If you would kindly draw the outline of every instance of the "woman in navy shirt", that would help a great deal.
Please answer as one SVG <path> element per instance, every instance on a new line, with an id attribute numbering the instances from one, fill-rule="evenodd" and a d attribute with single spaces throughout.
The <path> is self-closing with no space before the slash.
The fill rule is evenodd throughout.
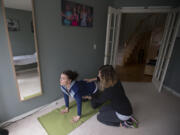
<path id="1" fill-rule="evenodd" d="M 72 120 L 73 122 L 77 122 L 80 118 L 81 117 L 82 103 L 82 99 L 83 97 L 87 98 L 91 98 L 89 96 L 96 93 L 97 89 L 97 85 L 95 81 L 91 82 L 83 81 L 76 81 L 78 74 L 77 73 L 70 70 L 68 70 L 63 72 L 62 71 L 60 78 L 60 83 L 61 89 L 64 95 L 65 104 L 66 108 L 61 110 L 61 113 L 68 113 L 69 111 L 69 96 L 73 97 L 75 100 L 77 104 L 77 116 L 74 116 Z"/>

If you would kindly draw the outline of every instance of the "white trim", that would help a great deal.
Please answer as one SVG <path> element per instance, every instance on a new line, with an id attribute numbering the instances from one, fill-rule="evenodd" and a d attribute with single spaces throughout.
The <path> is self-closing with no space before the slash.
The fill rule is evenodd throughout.
<path id="1" fill-rule="evenodd" d="M 175 41 L 180 24 L 180 15 L 178 15 L 179 10 L 175 9 L 172 9 L 169 13 L 166 21 L 165 30 L 163 37 L 163 41 L 161 45 L 160 50 L 158 57 L 158 60 L 156 65 L 154 74 L 153 75 L 153 84 L 157 85 L 155 86 L 157 87 L 159 92 L 161 92 L 163 85 L 166 73 L 171 56 L 173 49 Z M 158 84 L 155 83 L 160 83 Z M 177 15 L 179 16 L 176 16 Z"/>
<path id="2" fill-rule="evenodd" d="M 116 28 L 117 32 L 116 30 L 115 41 L 114 52 L 113 59 L 113 63 L 112 64 L 114 67 L 114 69 L 116 65 L 116 61 L 118 56 L 117 57 L 118 53 L 119 39 L 120 34 L 120 30 L 121 24 L 122 14 L 120 9 L 118 9 L 117 20 L 117 25 L 116 23 L 117 27 Z"/>
<path id="3" fill-rule="evenodd" d="M 163 85 L 164 81 L 168 66 L 170 61 L 174 46 L 176 38 L 176 36 L 178 32 L 178 30 L 180 26 L 180 17 L 179 13 L 175 11 L 174 15 L 175 14 L 179 15 L 177 16 L 177 20 L 174 22 L 176 23 L 173 28 L 175 29 L 173 33 L 171 33 L 171 38 L 173 38 L 169 41 L 171 42 L 167 42 L 170 44 L 170 47 L 167 54 L 167 58 L 165 62 L 166 62 L 164 67 L 163 70 L 162 79 L 161 80 L 163 81 L 160 82 L 160 86 L 159 90 L 160 92 Z"/>
<path id="4" fill-rule="evenodd" d="M 105 49 L 104 60 L 104 64 L 112 64 L 113 66 L 115 54 L 116 49 L 115 51 L 116 46 L 115 43 L 116 45 L 117 27 L 116 29 L 117 25 L 117 21 L 119 20 L 118 18 L 119 14 L 117 13 L 119 13 L 119 9 L 111 8 L 113 7 L 108 7 L 108 14 L 107 21 L 106 36 Z M 110 37 L 112 37 L 112 38 L 110 42 Z M 113 24 L 111 24 L 112 22 L 113 20 Z"/>
<path id="5" fill-rule="evenodd" d="M 61 98 L 57 100 L 52 102 L 49 104 L 44 105 L 40 107 L 34 109 L 30 111 L 15 117 L 9 120 L 2 123 L 0 123 L 0 127 L 5 126 L 9 123 L 12 123 L 22 119 L 37 112 L 38 111 L 45 109 L 47 107 L 53 106 L 57 104 L 59 104 L 60 100 L 62 100 L 62 98 Z"/>
<path id="6" fill-rule="evenodd" d="M 124 13 L 167 13 L 171 11 L 172 7 L 168 6 L 153 6 L 151 7 L 122 7 L 120 8 L 123 14 Z"/>
<path id="7" fill-rule="evenodd" d="M 165 24 L 164 32 L 163 35 L 163 39 L 161 41 L 160 49 L 157 61 L 155 68 L 154 75 L 153 73 L 153 78 L 156 78 L 159 82 L 159 78 L 157 77 L 160 71 L 160 63 L 161 63 L 160 59 L 161 59 L 165 44 L 165 41 L 167 36 L 166 36 L 168 33 L 168 28 L 170 24 L 171 15 L 169 14 L 168 13 L 167 18 Z"/>
<path id="8" fill-rule="evenodd" d="M 116 28 L 116 24 L 117 14 L 113 13 L 113 17 L 114 15 L 113 20 L 113 27 L 112 40 L 111 48 L 110 59 L 110 63 L 112 66 L 113 60 L 114 56 L 113 58 L 114 54 L 114 46 L 115 36 L 116 32 L 115 34 Z"/>
<path id="9" fill-rule="evenodd" d="M 175 18 L 176 16 L 175 15 L 170 13 L 169 24 L 167 30 L 167 35 L 165 35 L 165 39 L 163 44 L 164 44 L 162 51 L 161 60 L 160 58 L 161 61 L 159 62 L 161 62 L 159 66 L 160 73 L 159 71 L 157 75 L 158 80 L 161 80 L 160 75 L 161 77 L 162 72 L 161 72 L 163 69 L 163 65 L 169 50 L 168 49 L 172 34 L 174 26 Z"/>
<path id="10" fill-rule="evenodd" d="M 108 59 L 109 55 L 108 57 L 109 42 L 110 30 L 108 29 L 111 29 L 111 7 L 109 7 L 108 10 L 107 22 L 106 35 L 105 49 L 104 63 L 104 64 L 108 64 Z"/>
<path id="11" fill-rule="evenodd" d="M 180 93 L 176 92 L 174 89 L 170 88 L 169 87 L 164 85 L 163 88 L 164 89 L 170 92 L 174 95 L 178 97 L 180 97 Z"/>

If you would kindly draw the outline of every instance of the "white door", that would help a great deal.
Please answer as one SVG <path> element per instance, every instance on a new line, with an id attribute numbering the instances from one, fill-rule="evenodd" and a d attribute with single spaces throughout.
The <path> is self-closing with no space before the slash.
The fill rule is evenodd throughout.
<path id="1" fill-rule="evenodd" d="M 106 35 L 105 52 L 104 60 L 104 64 L 110 64 L 115 66 L 116 57 L 118 48 L 119 37 L 120 27 L 121 18 L 122 14 L 120 10 L 121 9 L 117 9 L 110 7 L 109 6 L 108 11 L 107 24 Z"/>
<path id="2" fill-rule="evenodd" d="M 155 71 L 153 75 L 153 79 L 152 80 L 154 84 L 158 90 L 160 92 L 162 89 L 163 84 L 165 77 L 167 69 L 170 59 L 173 49 L 176 38 L 178 31 L 180 23 L 180 10 L 178 9 L 176 9 L 169 12 L 166 21 L 165 28 L 163 38 L 159 52 L 158 59 L 156 64 Z"/>

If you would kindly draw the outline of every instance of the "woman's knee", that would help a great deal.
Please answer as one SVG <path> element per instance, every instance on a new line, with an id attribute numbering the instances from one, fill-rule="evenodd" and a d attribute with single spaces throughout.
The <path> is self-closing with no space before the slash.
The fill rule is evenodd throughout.
<path id="1" fill-rule="evenodd" d="M 102 123 L 104 122 L 102 117 L 100 113 L 97 115 L 97 120 Z"/>
<path id="2" fill-rule="evenodd" d="M 113 111 L 112 107 L 109 103 L 109 105 L 105 105 L 101 107 L 99 112 L 104 112 Z"/>

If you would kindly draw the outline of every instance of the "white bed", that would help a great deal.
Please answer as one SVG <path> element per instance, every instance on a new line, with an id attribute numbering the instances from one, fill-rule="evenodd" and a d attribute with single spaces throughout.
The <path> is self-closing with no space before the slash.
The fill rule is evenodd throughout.
<path id="1" fill-rule="evenodd" d="M 33 53 L 35 54 L 29 55 L 15 56 L 13 58 L 14 65 L 25 65 L 30 64 L 37 63 L 37 60 L 36 56 L 37 58 L 37 53 Z"/>

